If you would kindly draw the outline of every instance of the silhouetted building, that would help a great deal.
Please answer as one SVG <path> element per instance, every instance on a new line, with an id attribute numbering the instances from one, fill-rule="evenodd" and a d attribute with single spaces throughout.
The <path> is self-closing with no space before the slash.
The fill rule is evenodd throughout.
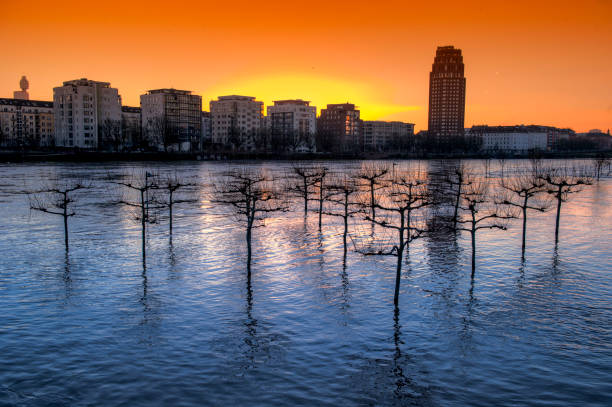
<path id="1" fill-rule="evenodd" d="M 267 116 L 268 124 L 273 142 L 281 144 L 284 149 L 294 151 L 312 151 L 314 148 L 314 136 L 316 129 L 316 106 L 309 106 L 310 102 L 298 99 L 296 100 L 288 100 L 274 101 L 274 106 L 268 106 L 267 111 Z"/>
<path id="2" fill-rule="evenodd" d="M 140 95 L 141 109 L 142 130 L 145 134 L 148 141 L 160 149 L 184 151 L 190 151 L 199 145 L 201 133 L 201 122 L 202 98 L 198 95 L 192 95 L 191 91 L 172 89 L 149 90 L 145 95 Z"/>
<path id="3" fill-rule="evenodd" d="M 465 102 L 466 80 L 464 74 L 464 66 L 462 54 L 460 49 L 456 49 L 452 46 L 437 47 L 436 54 L 430 75 L 428 130 L 429 135 L 437 137 L 440 141 L 445 141 L 452 137 L 464 135 Z"/>
<path id="4" fill-rule="evenodd" d="M 108 82 L 99 82 L 83 78 L 64 82 L 63 86 L 54 88 L 55 140 L 57 146 L 75 148 L 96 149 L 110 139 L 120 138 L 121 124 L 121 99 L 116 88 L 112 88 Z"/>
<path id="5" fill-rule="evenodd" d="M 399 150 L 403 147 L 408 145 L 410 139 L 414 134 L 414 124 L 395 121 L 363 121 L 362 124 L 363 139 L 366 151 L 386 151 Z"/>
<path id="6" fill-rule="evenodd" d="M 254 147 L 254 139 L 262 127 L 263 115 L 263 102 L 255 100 L 255 97 L 232 95 L 227 96 L 221 96 L 215 101 L 210 101 L 210 109 L 213 143 L 229 146 L 241 150 L 252 150 Z"/>
<path id="7" fill-rule="evenodd" d="M 22 76 L 21 80 L 20 81 L 20 91 L 14 91 L 14 99 L 30 100 L 29 99 L 29 94 L 27 90 L 29 89 L 29 83 L 26 77 L 27 76 Z"/>
<path id="8" fill-rule="evenodd" d="M 39 147 L 52 146 L 54 143 L 54 125 L 53 102 L 47 101 L 39 101 L 19 99 L 0 98 L 0 146 L 9 148 L 22 147 Z"/>
<path id="9" fill-rule="evenodd" d="M 320 116 L 317 121 L 318 144 L 317 148 L 325 151 L 348 152 L 363 151 L 363 143 L 361 127 L 360 112 L 354 104 L 347 103 L 345 104 L 328 104 L 326 109 L 322 109 Z"/>

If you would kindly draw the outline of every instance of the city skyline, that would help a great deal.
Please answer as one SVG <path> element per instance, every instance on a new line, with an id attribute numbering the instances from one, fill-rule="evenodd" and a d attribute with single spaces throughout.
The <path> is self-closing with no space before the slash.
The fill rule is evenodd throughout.
<path id="1" fill-rule="evenodd" d="M 120 90 L 124 105 L 137 106 L 139 95 L 150 89 L 168 88 L 189 89 L 203 97 L 203 106 L 220 95 L 236 94 L 253 95 L 269 106 L 275 100 L 303 98 L 318 107 L 331 103 L 356 103 L 366 120 L 401 120 L 415 123 L 417 130 L 427 129 L 428 81 L 432 52 L 439 45 L 453 45 L 463 50 L 469 84 L 466 101 L 466 127 L 476 124 L 512 125 L 534 123 L 572 128 L 578 131 L 612 128 L 612 92 L 609 77 L 612 55 L 610 47 L 612 4 L 593 0 L 578 5 L 568 2 L 540 2 L 538 7 L 524 1 L 515 2 L 512 8 L 472 0 L 458 4 L 443 1 L 436 11 L 426 6 L 389 1 L 377 11 L 362 1 L 329 5 L 316 1 L 309 7 L 300 7 L 297 19 L 295 5 L 283 8 L 274 0 L 258 8 L 240 1 L 230 10 L 214 4 L 204 6 L 189 1 L 181 3 L 189 13 L 160 7 L 160 3 L 131 2 L 125 5 L 112 1 L 88 9 L 68 0 L 52 6 L 35 0 L 28 8 L 16 3 L 4 5 L 0 22 L 5 35 L 20 30 L 24 35 L 7 43 L 0 72 L 2 96 L 11 97 L 16 79 L 26 74 L 31 81 L 30 94 L 34 100 L 51 100 L 52 87 L 68 79 L 85 77 L 110 82 Z M 50 42 L 39 40 L 51 34 Z"/>

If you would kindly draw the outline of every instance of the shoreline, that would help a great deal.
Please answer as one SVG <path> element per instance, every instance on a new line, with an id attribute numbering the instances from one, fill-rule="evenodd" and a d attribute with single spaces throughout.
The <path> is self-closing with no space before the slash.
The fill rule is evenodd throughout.
<path id="1" fill-rule="evenodd" d="M 345 154 L 323 153 L 280 154 L 270 153 L 243 153 L 239 152 L 217 153 L 193 153 L 131 152 L 127 153 L 107 152 L 57 152 L 35 151 L 26 152 L 6 151 L 0 151 L 0 163 L 48 162 L 98 162 L 121 161 L 127 162 L 134 161 L 252 161 L 310 161 L 333 160 L 406 160 L 413 159 L 417 160 L 456 159 L 528 159 L 532 157 L 528 154 L 502 155 L 467 153 L 424 153 L 420 154 L 384 153 L 367 153 Z M 560 159 L 595 158 L 602 155 L 612 156 L 612 151 L 608 150 L 592 151 L 540 152 L 537 158 L 548 159 Z"/>

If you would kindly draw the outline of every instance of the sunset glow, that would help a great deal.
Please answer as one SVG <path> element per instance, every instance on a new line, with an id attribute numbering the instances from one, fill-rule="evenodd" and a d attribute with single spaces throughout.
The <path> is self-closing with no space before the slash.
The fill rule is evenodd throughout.
<path id="1" fill-rule="evenodd" d="M 52 89 L 64 81 L 81 77 L 110 82 L 121 94 L 124 105 L 138 106 L 139 96 L 149 89 L 169 87 L 188 89 L 203 96 L 203 106 L 208 111 L 208 102 L 223 94 L 253 95 L 268 105 L 278 99 L 299 98 L 310 101 L 320 109 L 328 103 L 351 102 L 360 107 L 364 119 L 403 120 L 416 123 L 417 130 L 427 128 L 428 76 L 437 45 L 454 45 L 463 51 L 467 81 L 466 124 L 539 124 L 573 128 L 577 131 L 612 128 L 612 2 L 604 0 L 487 2 L 468 0 L 462 2 L 438 1 L 435 7 L 418 2 L 394 1 L 373 2 L 360 0 L 331 2 L 316 0 L 304 3 L 271 0 L 257 4 L 241 0 L 229 3 L 193 1 L 145 1 L 85 3 L 73 1 L 35 2 L 4 2 L 0 7 L 0 27 L 5 41 L 0 69 L 0 97 L 11 97 L 22 74 L 29 77 L 31 99 L 52 100 Z"/>

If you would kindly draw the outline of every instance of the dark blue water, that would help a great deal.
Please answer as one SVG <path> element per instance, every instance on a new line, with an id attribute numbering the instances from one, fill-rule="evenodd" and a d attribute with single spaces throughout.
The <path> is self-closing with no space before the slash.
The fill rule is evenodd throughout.
<path id="1" fill-rule="evenodd" d="M 512 223 L 508 231 L 481 231 L 475 279 L 470 278 L 470 243 L 467 236 L 421 239 L 412 244 L 402 279 L 399 315 L 393 311 L 394 257 L 365 257 L 351 250 L 343 267 L 340 220 L 326 216 L 321 234 L 314 213 L 305 222 L 298 201 L 293 212 L 276 214 L 255 232 L 251 285 L 246 278 L 244 231 L 226 209 L 211 203 L 211 186 L 228 165 L 213 163 L 173 164 L 133 164 L 96 164 L 0 165 L 0 404 L 29 406 L 170 405 L 359 405 L 490 406 L 494 405 L 603 406 L 612 402 L 612 181 L 607 178 L 577 194 L 563 207 L 560 245 L 554 250 L 554 213 L 531 215 L 525 265 L 520 262 L 520 222 Z M 104 181 L 108 176 L 144 171 L 175 172 L 204 183 L 197 193 L 199 202 L 176 207 L 173 238 L 169 240 L 167 220 L 162 216 L 148 231 L 146 268 L 142 264 L 139 226 L 129 208 L 108 204 L 124 194 L 120 188 Z M 49 178 L 84 178 L 94 187 L 78 194 L 75 217 L 71 219 L 71 247 L 66 256 L 61 218 L 29 210 L 28 198 L 18 191 L 32 190 Z M 260 163 L 270 174 L 283 174 L 290 164 Z M 360 166 L 360 162 L 326 163 L 337 172 Z M 352 234 L 363 234 L 367 227 L 356 218 L 351 224 Z M 435 162 L 412 162 L 423 170 L 436 166 Z M 466 163 L 479 171 L 483 164 L 474 160 Z M 527 165 L 517 161 L 507 166 Z"/>

